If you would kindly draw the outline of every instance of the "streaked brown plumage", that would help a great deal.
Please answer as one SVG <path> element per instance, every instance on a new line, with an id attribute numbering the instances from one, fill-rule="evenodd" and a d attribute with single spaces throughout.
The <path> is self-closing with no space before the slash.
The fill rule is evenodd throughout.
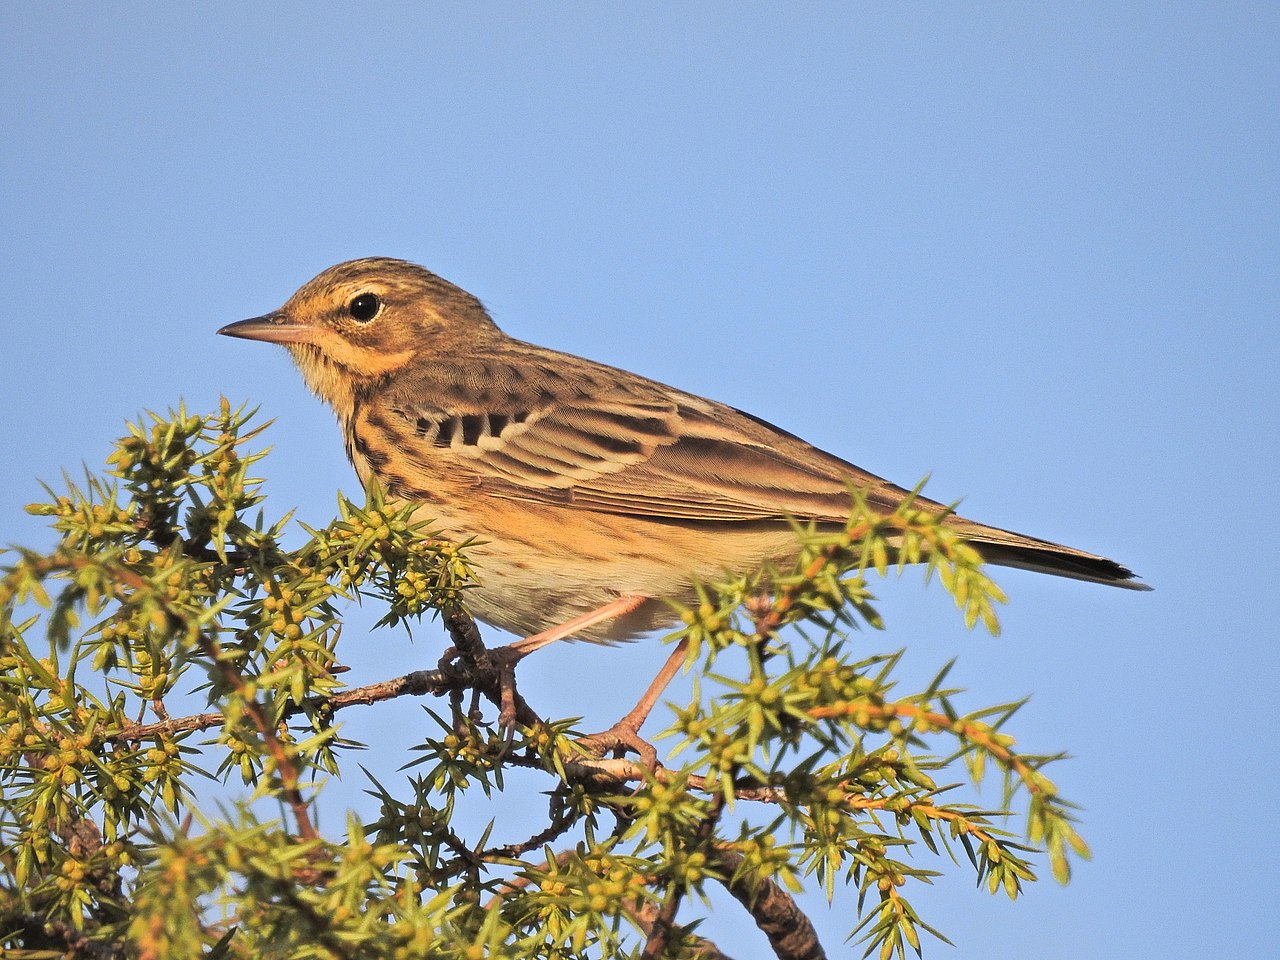
<path id="1" fill-rule="evenodd" d="M 543 631 L 625 596 L 652 598 L 624 615 L 574 634 L 585 640 L 619 640 L 671 623 L 673 616 L 660 597 L 690 598 L 693 582 L 787 558 L 796 548 L 788 517 L 838 525 L 848 515 L 850 482 L 863 489 L 870 505 L 891 512 L 908 492 L 749 414 L 622 370 L 512 339 L 498 329 L 477 299 L 414 263 L 374 257 L 336 265 L 303 286 L 277 312 L 222 328 L 219 333 L 288 345 L 310 388 L 331 405 L 341 423 L 349 455 L 363 483 L 375 476 L 390 496 L 422 504 L 421 512 L 451 536 L 481 541 L 468 553 L 479 566 L 479 586 L 467 596 L 474 615 L 519 635 Z M 1128 569 L 1106 558 L 953 516 L 948 519 L 993 563 L 1143 590 Z"/>

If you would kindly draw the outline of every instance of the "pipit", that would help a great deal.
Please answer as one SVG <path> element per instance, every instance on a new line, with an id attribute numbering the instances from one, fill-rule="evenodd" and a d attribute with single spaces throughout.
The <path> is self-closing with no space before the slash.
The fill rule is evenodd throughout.
<path id="1" fill-rule="evenodd" d="M 783 561 L 798 551 L 792 520 L 835 526 L 848 520 L 852 484 L 874 509 L 891 513 L 910 493 L 748 413 L 620 369 L 513 339 L 500 331 L 478 299 L 420 266 L 396 259 L 370 258 L 334 265 L 305 284 L 276 312 L 223 327 L 218 333 L 286 345 L 310 388 L 333 408 L 342 427 L 348 456 L 365 485 L 375 479 L 390 498 L 414 502 L 448 537 L 477 540 L 468 553 L 478 568 L 478 585 L 466 594 L 468 607 L 478 619 L 527 638 L 516 646 L 522 653 L 565 636 L 594 641 L 624 640 L 672 623 L 676 617 L 663 598 L 692 601 L 697 583 Z M 1146 589 L 1127 568 L 1101 556 L 950 515 L 946 519 L 991 563 L 1134 589 Z M 919 497 L 916 506 L 945 514 L 945 506 Z"/>

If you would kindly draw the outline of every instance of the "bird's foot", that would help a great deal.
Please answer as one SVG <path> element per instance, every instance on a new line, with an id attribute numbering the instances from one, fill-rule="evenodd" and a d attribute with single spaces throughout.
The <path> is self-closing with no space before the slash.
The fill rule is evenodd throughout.
<path id="1" fill-rule="evenodd" d="M 499 708 L 498 724 L 504 735 L 507 747 L 509 747 L 514 738 L 515 730 L 523 712 L 527 712 L 529 708 L 516 689 L 515 668 L 525 654 L 508 646 L 503 646 L 490 652 L 496 672 L 497 694 L 497 701 Z"/>
<path id="2" fill-rule="evenodd" d="M 462 681 L 474 691 L 481 693 L 499 708 L 498 725 L 503 732 L 507 748 L 512 743 L 517 725 L 534 725 L 540 720 L 517 690 L 514 669 L 526 653 L 510 645 L 491 649 L 483 649 L 470 655 L 451 646 L 441 656 L 439 670 L 461 676 Z M 469 718 L 473 722 L 479 722 L 477 706 L 474 696 Z M 460 700 L 454 703 L 454 723 L 462 721 Z"/>
<path id="3" fill-rule="evenodd" d="M 602 753 L 610 749 L 623 750 L 630 748 L 637 754 L 643 766 L 650 772 L 655 771 L 658 765 L 656 749 L 651 744 L 640 737 L 638 733 L 664 691 L 684 663 L 689 641 L 685 639 L 678 644 L 639 702 L 622 718 L 606 731 L 583 738 L 584 743 L 600 749 Z"/>
<path id="4" fill-rule="evenodd" d="M 652 774 L 659 766 L 656 748 L 638 735 L 638 726 L 630 713 L 607 730 L 582 737 L 579 742 L 588 749 L 601 755 L 612 750 L 619 757 L 629 750 L 636 754 L 642 766 Z"/>

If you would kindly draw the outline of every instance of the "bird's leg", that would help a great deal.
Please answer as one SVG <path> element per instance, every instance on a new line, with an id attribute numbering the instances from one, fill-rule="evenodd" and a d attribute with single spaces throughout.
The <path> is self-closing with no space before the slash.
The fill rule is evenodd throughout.
<path id="1" fill-rule="evenodd" d="M 508 741 L 513 736 L 518 706 L 518 696 L 515 683 L 515 666 L 523 657 L 553 642 L 570 637 L 579 631 L 634 611 L 650 598 L 644 596 L 626 594 L 604 605 L 554 627 L 492 651 L 499 668 L 500 710 L 498 724 L 507 731 Z"/>
<path id="2" fill-rule="evenodd" d="M 580 615 L 555 627 L 530 636 L 509 645 L 509 649 L 519 654 L 520 658 L 558 640 L 572 637 L 575 633 L 595 625 L 632 612 L 637 609 L 650 598 L 638 595 L 626 594 L 596 609 Z"/>
<path id="3" fill-rule="evenodd" d="M 503 755 L 513 740 L 519 709 L 519 705 L 522 701 L 516 689 L 515 674 L 515 666 L 519 661 L 519 656 L 507 646 L 495 651 L 494 659 L 497 665 L 498 673 L 499 703 L 499 728 L 505 731 Z"/>
<path id="4" fill-rule="evenodd" d="M 657 757 L 655 748 L 638 736 L 638 732 L 668 685 L 679 671 L 684 662 L 689 643 L 687 637 L 679 642 L 638 703 L 608 730 L 583 738 L 606 750 L 614 746 L 630 747 L 636 751 L 645 767 L 651 771 L 657 768 Z"/>
<path id="5" fill-rule="evenodd" d="M 689 642 L 686 637 L 679 642 L 640 700 L 615 726 L 626 728 L 636 733 L 646 720 L 662 694 L 683 665 Z"/>

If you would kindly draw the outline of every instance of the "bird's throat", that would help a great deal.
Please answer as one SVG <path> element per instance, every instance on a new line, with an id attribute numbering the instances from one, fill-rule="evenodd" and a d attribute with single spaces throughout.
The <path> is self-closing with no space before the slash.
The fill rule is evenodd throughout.
<path id="1" fill-rule="evenodd" d="M 379 380 L 393 373 L 408 363 L 415 356 L 412 350 L 395 353 L 377 351 L 344 342 L 338 350 L 323 348 L 315 344 L 290 345 L 289 349 L 308 387 L 334 410 L 340 421 L 348 420 L 353 412 L 356 392 L 373 381 Z"/>

